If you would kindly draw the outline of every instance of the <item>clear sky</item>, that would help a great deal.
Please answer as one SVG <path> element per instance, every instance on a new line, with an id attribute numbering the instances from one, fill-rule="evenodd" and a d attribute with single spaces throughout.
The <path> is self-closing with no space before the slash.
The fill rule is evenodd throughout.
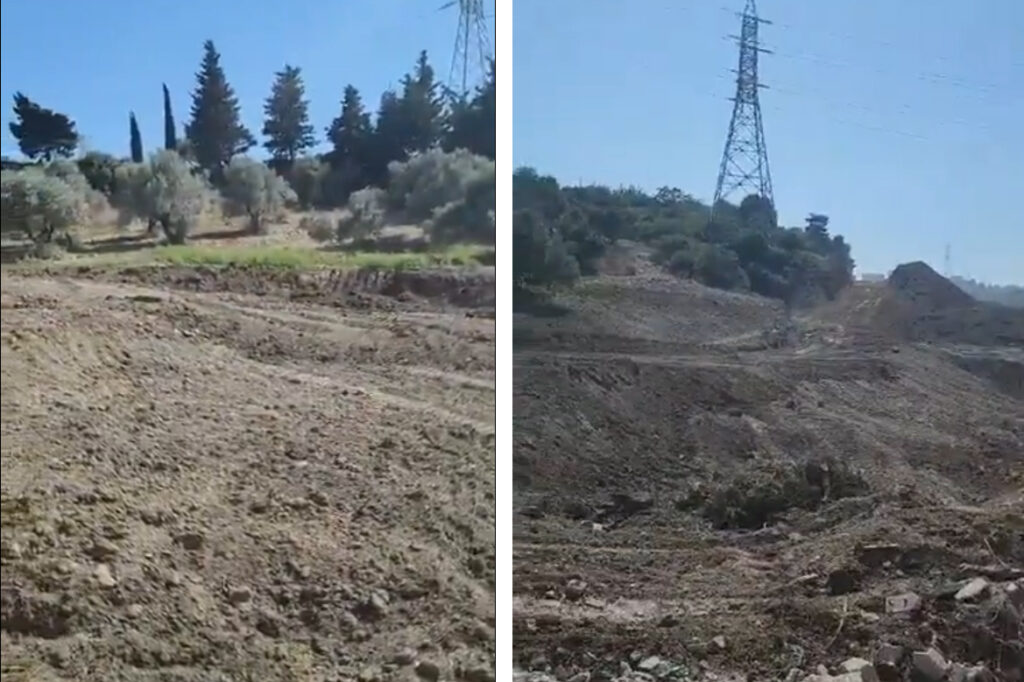
<path id="1" fill-rule="evenodd" d="M 263 101 L 269 93 L 274 75 L 286 62 L 302 68 L 318 138 L 339 110 L 344 87 L 350 82 L 359 88 L 368 107 L 375 110 L 383 89 L 398 86 L 401 77 L 413 68 L 420 49 L 426 49 L 441 81 L 448 79 L 457 26 L 458 6 L 440 9 L 445 0 L 269 0 L 182 2 L 171 0 L 106 0 L 95 2 L 72 0 L 5 0 L 0 7 L 0 95 L 3 99 L 1 145 L 3 154 L 17 156 L 17 144 L 9 131 L 14 93 L 19 90 L 45 106 L 73 117 L 87 147 L 125 156 L 129 155 L 129 110 L 136 112 L 147 153 L 163 144 L 162 82 L 168 83 L 180 136 L 188 115 L 204 39 L 213 39 L 222 56 L 222 66 L 240 101 L 244 122 L 261 143 Z M 494 2 L 484 3 L 493 17 Z"/>
<path id="2" fill-rule="evenodd" d="M 922 259 L 942 270 L 945 244 L 950 243 L 953 273 L 999 283 L 1024 283 L 1024 214 L 1015 203 L 1024 191 L 1024 1 L 1015 0 L 759 0 L 758 12 L 775 23 L 761 28 L 761 41 L 776 54 L 761 57 L 761 102 L 777 207 L 783 222 L 801 226 L 808 211 L 829 214 L 833 229 L 849 237 L 860 272 L 885 272 L 900 262 Z M 633 184 L 647 189 L 674 185 L 706 201 L 712 196 L 731 110 L 738 48 L 724 36 L 738 33 L 742 0 L 516 0 L 514 7 L 514 164 L 531 165 L 565 183 Z"/>

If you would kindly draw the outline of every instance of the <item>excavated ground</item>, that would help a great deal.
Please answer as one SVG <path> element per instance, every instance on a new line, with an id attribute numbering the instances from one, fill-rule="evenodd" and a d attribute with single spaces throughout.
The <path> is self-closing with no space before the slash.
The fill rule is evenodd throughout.
<path id="1" fill-rule="evenodd" d="M 856 285 L 840 301 L 787 322 L 783 309 L 762 298 L 729 294 L 651 274 L 595 278 L 544 306 L 516 316 L 514 416 L 515 458 L 515 646 L 517 666 L 535 679 L 566 679 L 584 672 L 594 680 L 708 679 L 793 680 L 855 656 L 871 660 L 883 643 L 904 646 L 907 652 L 933 646 L 953 662 L 982 663 L 1002 679 L 1020 680 L 1024 663 L 1019 600 L 1024 572 L 1024 316 L 962 300 L 912 296 L 936 282 L 916 264 L 888 285 Z M 964 580 L 981 576 L 990 581 L 981 597 L 954 599 Z M 921 603 L 903 612 L 885 600 L 912 591 Z M 895 672 L 909 675 L 906 658 Z"/>
<path id="2" fill-rule="evenodd" d="M 494 680 L 494 272 L 313 274 L 246 269 L 141 268 L 2 275 L 2 642 L 3 680 L 382 680 L 426 678 Z"/>

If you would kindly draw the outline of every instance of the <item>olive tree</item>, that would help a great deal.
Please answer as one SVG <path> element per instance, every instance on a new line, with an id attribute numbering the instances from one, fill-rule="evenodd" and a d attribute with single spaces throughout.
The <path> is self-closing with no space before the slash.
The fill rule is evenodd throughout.
<path id="1" fill-rule="evenodd" d="M 149 161 L 139 164 L 126 164 L 117 169 L 118 206 L 130 215 L 145 221 L 151 226 L 159 225 L 170 243 L 183 244 L 196 225 L 202 212 L 208 190 L 203 180 L 195 175 L 187 162 L 175 152 L 170 150 L 161 150 L 150 157 Z"/>
<path id="2" fill-rule="evenodd" d="M 249 217 L 250 228 L 254 234 L 264 233 L 266 216 L 280 211 L 287 203 L 296 201 L 296 196 L 285 180 L 263 163 L 243 156 L 235 156 L 225 169 L 223 193 L 226 199 L 238 210 L 242 211 Z"/>
<path id="3" fill-rule="evenodd" d="M 16 171 L 3 171 L 0 175 L 0 222 L 5 234 L 17 233 L 32 240 L 37 246 L 43 246 L 66 234 L 67 230 L 81 221 L 87 214 L 87 204 L 84 196 L 61 178 L 35 168 Z"/>

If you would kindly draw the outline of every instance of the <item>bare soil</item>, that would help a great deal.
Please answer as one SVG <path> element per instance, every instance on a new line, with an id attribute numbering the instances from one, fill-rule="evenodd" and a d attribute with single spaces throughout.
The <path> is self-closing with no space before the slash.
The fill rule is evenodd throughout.
<path id="1" fill-rule="evenodd" d="M 47 273 L 2 275 L 2 655 L 4 680 L 332 680 L 448 679 L 492 680 L 494 664 L 494 273 L 289 273 L 234 269 L 140 268 L 133 270 L 64 269 Z"/>
<path id="2" fill-rule="evenodd" d="M 951 661 L 984 665 L 1000 679 L 1021 680 L 1024 664 L 1020 607 L 1005 596 L 1024 573 L 1024 313 L 974 303 L 921 263 L 907 266 L 888 284 L 856 285 L 838 301 L 788 320 L 782 307 L 763 298 L 725 293 L 656 274 L 642 264 L 592 279 L 542 305 L 525 305 L 515 318 L 514 429 L 514 640 L 517 666 L 537 679 L 566 679 L 584 672 L 596 680 L 709 679 L 799 680 L 822 664 L 829 670 L 851 656 L 871 660 L 882 644 L 939 649 Z M 965 580 L 981 576 L 991 583 L 981 598 L 959 601 L 953 597 Z M 912 591 L 921 606 L 899 614 L 885 600 Z"/>

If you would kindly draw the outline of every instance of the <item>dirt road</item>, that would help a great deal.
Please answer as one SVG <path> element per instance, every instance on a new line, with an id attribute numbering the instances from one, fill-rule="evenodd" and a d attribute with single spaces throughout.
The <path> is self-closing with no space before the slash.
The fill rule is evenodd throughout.
<path id="1" fill-rule="evenodd" d="M 318 274 L 143 268 L 132 271 L 87 271 L 68 276 L 2 276 L 3 680 L 381 680 L 436 676 L 480 681 L 494 678 L 494 355 L 493 274 Z"/>

